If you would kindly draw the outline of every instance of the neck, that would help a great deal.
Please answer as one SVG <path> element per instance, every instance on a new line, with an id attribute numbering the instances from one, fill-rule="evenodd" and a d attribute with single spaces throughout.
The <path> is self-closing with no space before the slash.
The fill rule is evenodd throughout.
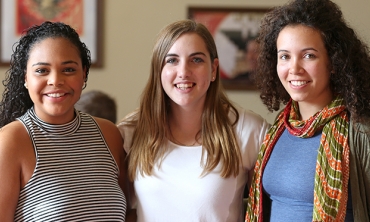
<path id="1" fill-rule="evenodd" d="M 201 117 L 202 113 L 198 112 L 188 112 L 176 110 L 171 110 L 169 117 L 168 128 L 169 126 L 170 138 L 169 139 L 173 142 L 179 145 L 189 146 L 200 145 L 201 143 L 201 137 L 200 133 L 201 127 L 201 121 L 202 123 Z"/>
<path id="2" fill-rule="evenodd" d="M 333 101 L 333 96 L 330 94 L 331 95 L 325 98 L 321 101 L 308 102 L 306 101 L 298 102 L 299 109 L 302 120 L 306 120 L 310 118 L 310 117 L 314 115 L 321 110 L 326 106 L 331 103 L 332 99 Z"/>

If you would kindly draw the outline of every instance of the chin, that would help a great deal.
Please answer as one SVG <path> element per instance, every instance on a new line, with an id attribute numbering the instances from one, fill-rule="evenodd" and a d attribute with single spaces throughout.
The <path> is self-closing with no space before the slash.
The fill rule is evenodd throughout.
<path id="1" fill-rule="evenodd" d="M 292 100 L 296 101 L 297 102 L 305 102 L 306 98 L 307 97 L 297 96 L 293 96 L 295 95 L 291 96 Z"/>

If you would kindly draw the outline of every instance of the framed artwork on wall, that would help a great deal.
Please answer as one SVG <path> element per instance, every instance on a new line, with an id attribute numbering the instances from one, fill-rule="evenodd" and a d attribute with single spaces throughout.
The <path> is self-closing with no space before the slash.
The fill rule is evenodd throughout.
<path id="1" fill-rule="evenodd" d="M 103 0 L 70 0 L 48 1 L 43 0 L 39 1 L 31 0 L 0 0 L 0 66 L 8 66 L 13 52 L 13 48 L 24 30 L 34 25 L 38 25 L 45 21 L 62 22 L 68 24 L 76 30 L 80 36 L 82 42 L 84 42 L 90 50 L 91 53 L 92 67 L 102 67 L 102 26 Z"/>
<path id="2" fill-rule="evenodd" d="M 219 57 L 221 81 L 225 89 L 232 90 L 255 90 L 256 88 L 253 79 L 254 70 L 257 63 L 258 49 L 258 45 L 255 40 L 258 35 L 260 26 L 260 22 L 264 14 L 270 9 L 264 8 L 227 8 L 205 7 L 188 7 L 188 18 L 201 23 L 205 25 L 213 35 L 217 48 Z"/>

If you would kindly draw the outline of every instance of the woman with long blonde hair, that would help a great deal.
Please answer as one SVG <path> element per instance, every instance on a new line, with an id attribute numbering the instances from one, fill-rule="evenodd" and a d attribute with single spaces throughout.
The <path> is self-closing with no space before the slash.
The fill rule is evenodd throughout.
<path id="1" fill-rule="evenodd" d="M 244 188 L 248 179 L 248 173 L 252 171 L 258 151 L 269 125 L 263 118 L 232 103 L 225 94 L 220 83 L 218 54 L 211 34 L 204 25 L 188 20 L 181 20 L 168 25 L 160 32 L 153 51 L 150 75 L 142 96 L 139 109 L 125 117 L 118 126 L 124 139 L 124 148 L 128 155 L 128 173 L 133 185 L 137 202 L 136 206 L 138 221 L 243 221 L 242 202 Z"/>

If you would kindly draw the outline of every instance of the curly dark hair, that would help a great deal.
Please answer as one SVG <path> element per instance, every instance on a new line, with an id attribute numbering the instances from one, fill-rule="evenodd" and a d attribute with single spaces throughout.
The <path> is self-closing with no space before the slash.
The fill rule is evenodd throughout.
<path id="1" fill-rule="evenodd" d="M 73 28 L 66 24 L 59 22 L 52 22 L 46 21 L 40 25 L 36 25 L 31 27 L 24 32 L 18 43 L 16 43 L 16 47 L 11 57 L 10 65 L 10 69 L 6 71 L 6 76 L 2 83 L 5 87 L 0 105 L 0 127 L 1 127 L 13 121 L 18 117 L 22 116 L 29 108 L 33 106 L 33 102 L 30 97 L 27 89 L 24 87 L 26 70 L 30 52 L 35 44 L 36 44 L 47 38 L 56 38 L 61 37 L 66 39 L 76 46 L 80 53 L 80 57 L 82 62 L 82 66 L 86 69 L 86 82 L 91 64 L 91 60 L 90 51 L 82 41 L 81 43 L 78 33 Z"/>
<path id="2" fill-rule="evenodd" d="M 262 21 L 260 33 L 258 40 L 260 47 L 260 54 L 258 60 L 257 74 L 255 78 L 257 86 L 261 91 L 261 98 L 263 102 L 271 112 L 279 110 L 281 104 L 285 104 L 289 101 L 290 97 L 280 81 L 277 72 L 277 48 L 276 44 L 279 33 L 285 26 L 303 25 L 314 29 L 320 32 L 327 50 L 333 73 L 330 78 L 330 86 L 333 92 L 343 97 L 347 108 L 355 122 L 361 122 L 370 117 L 370 60 L 368 46 L 362 42 L 353 29 L 348 26 L 342 15 L 340 8 L 334 2 L 327 0 L 297 0 L 275 8 L 266 14 Z"/>

